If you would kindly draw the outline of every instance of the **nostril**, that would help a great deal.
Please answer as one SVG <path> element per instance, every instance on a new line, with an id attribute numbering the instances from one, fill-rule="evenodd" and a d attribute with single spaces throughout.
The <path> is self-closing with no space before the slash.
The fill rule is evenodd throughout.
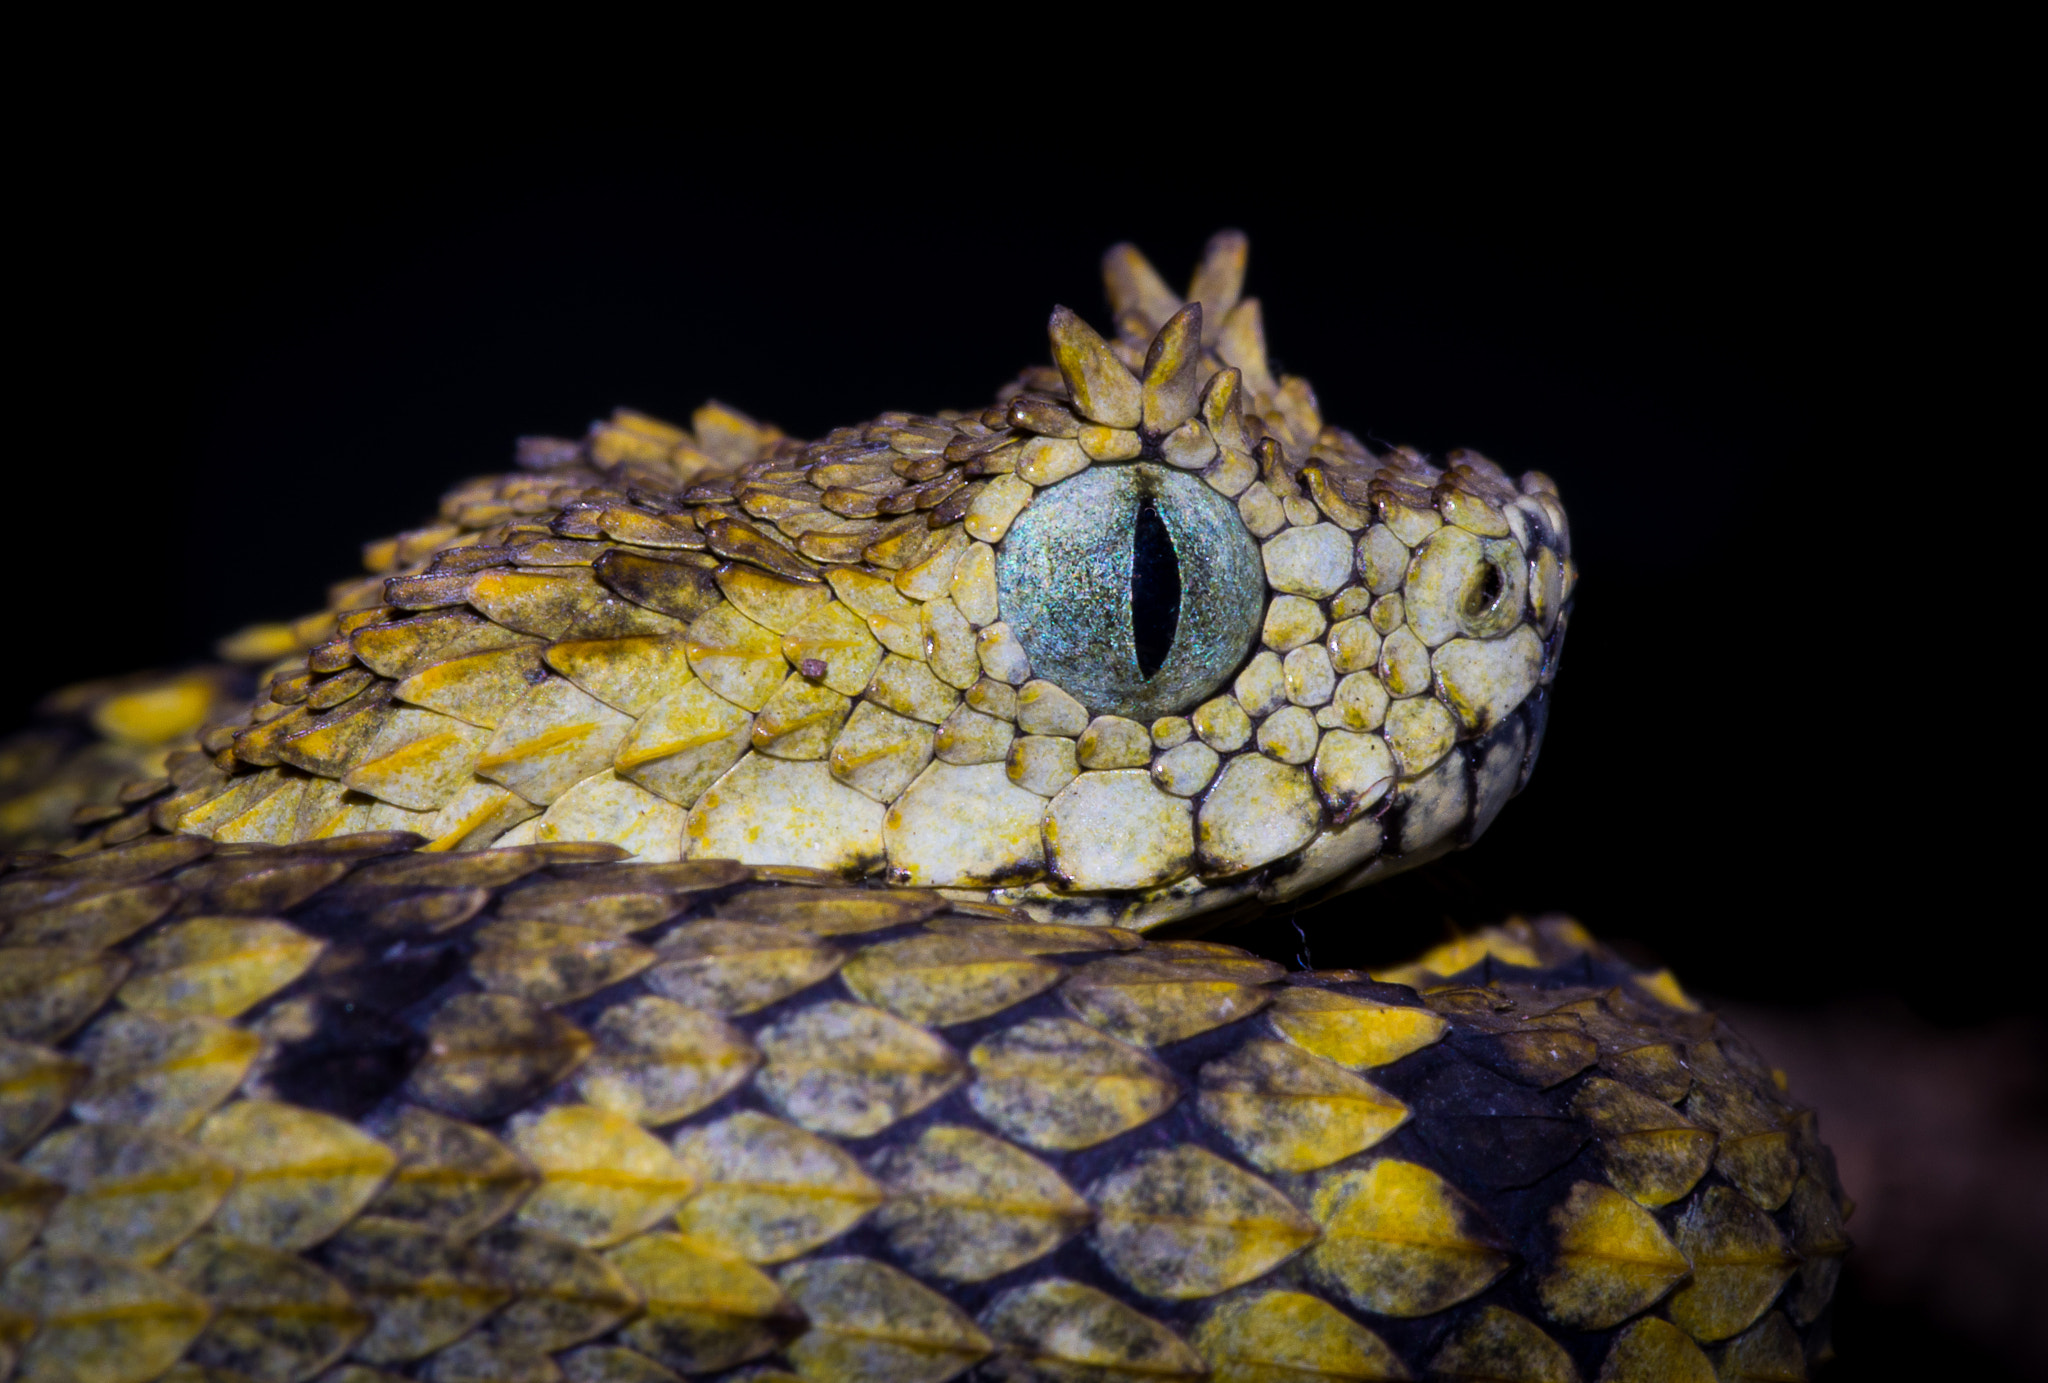
<path id="1" fill-rule="evenodd" d="M 1468 590 L 1464 602 L 1464 614 L 1469 618 L 1477 618 L 1483 615 L 1495 605 L 1505 590 L 1505 582 L 1498 565 L 1493 562 L 1486 562 L 1479 577 Z"/>

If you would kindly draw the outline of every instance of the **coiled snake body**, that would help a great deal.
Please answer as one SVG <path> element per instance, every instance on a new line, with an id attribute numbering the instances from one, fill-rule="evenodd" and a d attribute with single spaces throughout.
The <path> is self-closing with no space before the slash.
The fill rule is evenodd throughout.
<path id="1" fill-rule="evenodd" d="M 522 440 L 516 470 L 459 485 L 432 525 L 374 544 L 322 613 L 234 636 L 224 666 L 70 689 L 0 753 L 0 828 L 17 846 L 0 901 L 0 1378 L 101 1380 L 908 1379 L 1795 1379 L 1823 1355 L 1846 1204 L 1813 1120 L 1750 1049 L 1663 974 L 1633 969 L 1568 920 L 1510 921 L 1389 972 L 1295 971 L 1193 933 L 1272 905 L 1328 897 L 1473 841 L 1534 765 L 1576 575 L 1556 487 L 1471 454 L 1376 453 L 1323 420 L 1304 380 L 1271 376 L 1240 235 L 1215 238 L 1184 301 L 1128 246 L 1106 259 L 1115 334 L 1055 310 L 1051 354 L 978 413 L 885 414 L 805 443 L 714 403 L 683 428 L 622 411 L 578 441 Z"/>

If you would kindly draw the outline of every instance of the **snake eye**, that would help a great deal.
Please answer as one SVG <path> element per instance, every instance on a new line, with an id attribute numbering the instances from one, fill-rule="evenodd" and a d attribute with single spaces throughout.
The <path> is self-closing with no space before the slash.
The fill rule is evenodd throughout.
<path id="1" fill-rule="evenodd" d="M 1005 536 L 997 566 L 1001 610 L 1029 654 L 1035 675 L 1058 683 L 1095 713 L 1150 719 L 1179 711 L 1209 696 L 1235 671 L 1253 645 L 1267 594 L 1259 551 L 1232 504 L 1196 477 L 1164 467 L 1142 464 L 1094 467 L 1039 493 Z"/>

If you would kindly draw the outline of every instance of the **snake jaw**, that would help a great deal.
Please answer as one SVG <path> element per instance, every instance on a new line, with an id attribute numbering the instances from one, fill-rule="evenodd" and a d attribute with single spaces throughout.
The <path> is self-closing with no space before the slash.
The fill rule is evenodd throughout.
<path id="1" fill-rule="evenodd" d="M 468 481 L 445 497 L 438 523 L 366 546 L 367 577 L 336 586 L 329 610 L 226 640 L 225 657 L 261 669 L 254 705 L 235 706 L 216 675 L 83 689 L 70 697 L 105 740 L 51 780 L 0 804 L 17 843 L 50 843 L 75 807 L 89 848 L 161 830 L 278 844 L 364 830 L 412 830 L 434 851 L 560 840 L 608 840 L 642 860 L 724 857 L 959 891 L 1054 919 L 1146 929 L 1206 912 L 1338 892 L 1470 843 L 1525 781 L 1536 754 L 1574 577 L 1564 511 L 1547 476 L 1512 477 L 1477 453 L 1375 452 L 1323 418 L 1307 381 L 1271 371 L 1258 300 L 1242 296 L 1246 241 L 1232 231 L 1214 238 L 1183 300 L 1127 245 L 1104 259 L 1114 329 L 1105 336 L 1063 306 L 1049 320 L 1052 364 L 1026 370 L 982 413 L 890 414 L 804 443 L 714 401 L 681 427 L 623 409 L 580 441 L 522 440 L 515 472 Z"/>

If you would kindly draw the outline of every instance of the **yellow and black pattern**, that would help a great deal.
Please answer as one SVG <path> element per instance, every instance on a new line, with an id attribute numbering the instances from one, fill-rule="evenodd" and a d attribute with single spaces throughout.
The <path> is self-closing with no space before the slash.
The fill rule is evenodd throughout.
<path id="1" fill-rule="evenodd" d="M 223 666 L 67 688 L 1 750 L 0 1031 L 0 1383 L 368 1383 L 952 1380 L 1797 1379 L 1822 1355 L 1847 1206 L 1810 1110 L 1667 974 L 1635 971 L 1565 919 L 1507 923 L 1387 973 L 1299 972 L 1186 932 L 1350 889 L 1472 843 L 1526 780 L 1538 754 L 1577 571 L 1555 485 L 1471 454 L 1378 453 L 1322 419 L 1308 383 L 1270 370 L 1241 235 L 1223 233 L 1180 296 L 1127 246 L 1106 257 L 1112 333 L 1054 310 L 1051 365 L 1029 369 L 979 412 L 891 413 L 803 442 L 713 403 L 682 428 L 623 411 L 575 441 L 527 439 L 514 471 L 458 485 L 433 524 L 372 544 L 321 612 L 229 638 Z"/>
<path id="2" fill-rule="evenodd" d="M 1804 1377 L 1844 1250 L 1842 1194 L 1812 1121 L 1746 1046 L 1663 975 L 1634 971 L 1565 920 L 1511 924 L 1435 951 L 1398 973 L 1295 972 L 1225 945 L 1030 921 L 1018 912 L 795 870 L 706 861 L 630 866 L 612 845 L 566 844 L 422 856 L 415 836 L 364 834 L 281 848 L 158 837 L 0 876 L 0 1354 L 23 1380 L 673 1379 L 943 1380 L 961 1376 L 1061 1379 L 1679 1379 Z"/>

